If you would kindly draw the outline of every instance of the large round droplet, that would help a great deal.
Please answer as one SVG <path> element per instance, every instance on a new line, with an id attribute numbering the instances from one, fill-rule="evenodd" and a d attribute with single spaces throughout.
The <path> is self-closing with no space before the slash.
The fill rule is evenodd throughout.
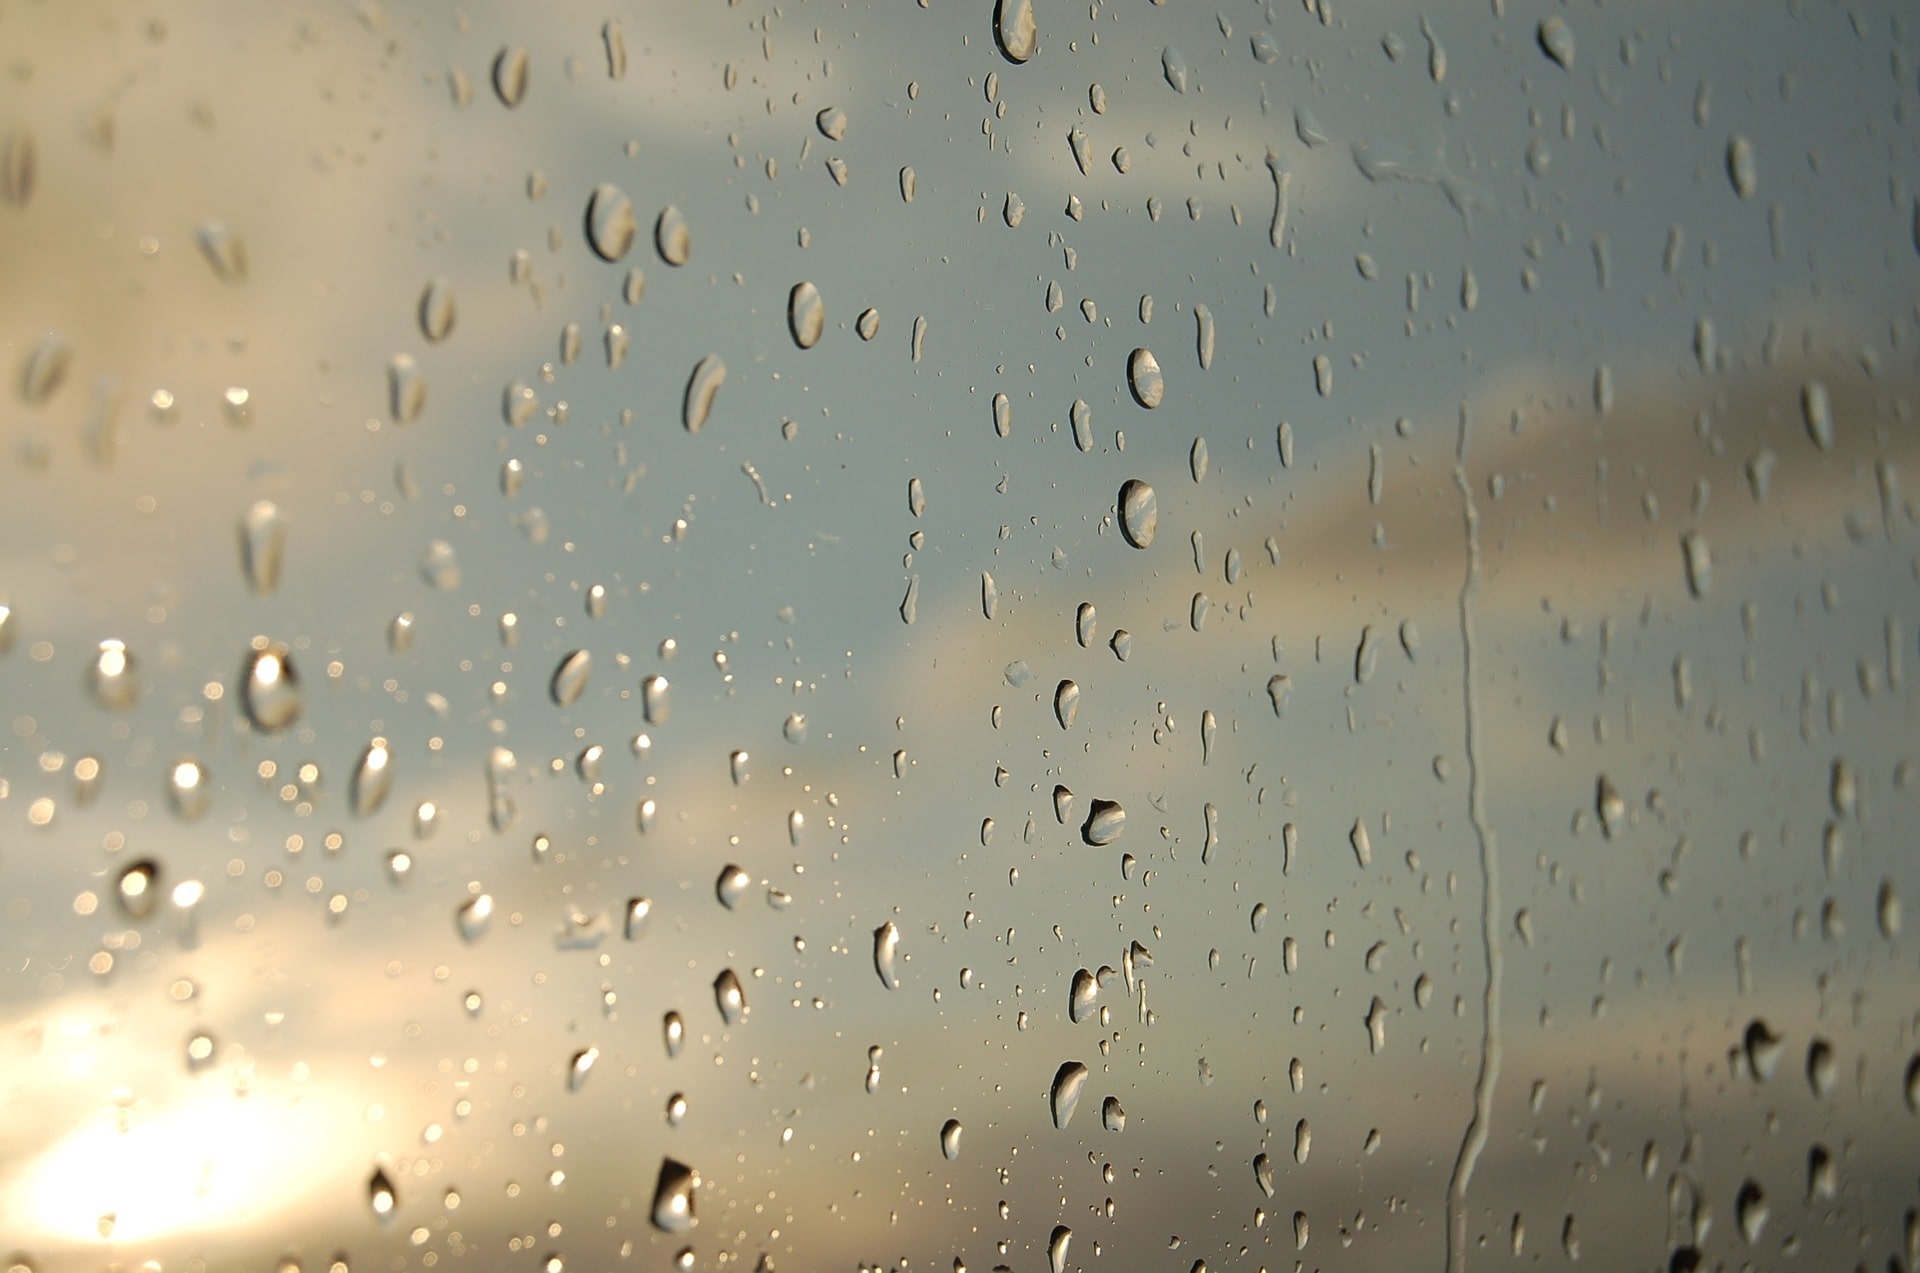
<path id="1" fill-rule="evenodd" d="M 631 199 L 615 185 L 604 183 L 596 186 L 590 198 L 586 213 L 586 234 L 592 250 L 605 261 L 618 262 L 628 253 L 638 230 Z"/>
<path id="2" fill-rule="evenodd" d="M 1145 549 L 1152 543 L 1156 533 L 1158 516 L 1156 494 L 1152 486 L 1140 479 L 1130 479 L 1124 483 L 1119 492 L 1120 525 L 1123 536 L 1130 545 L 1138 549 Z"/>
<path id="3" fill-rule="evenodd" d="M 589 651 L 582 649 L 570 652 L 561 659 L 551 679 L 550 694 L 555 704 L 562 707 L 570 706 L 578 700 L 588 684 L 591 673 L 591 657 Z"/>
<path id="4" fill-rule="evenodd" d="M 683 422 L 688 432 L 698 432 L 707 423 L 716 394 L 726 379 L 727 368 L 724 360 L 717 354 L 709 354 L 701 359 L 689 377 L 683 404 Z"/>
<path id="5" fill-rule="evenodd" d="M 1164 398 L 1164 382 L 1159 364 L 1151 351 L 1144 348 L 1136 348 L 1130 356 L 1128 367 L 1129 387 L 1133 397 L 1140 406 L 1150 409 L 1158 407 Z"/>
<path id="6" fill-rule="evenodd" d="M 298 720 L 303 712 L 304 698 L 299 679 L 291 660 L 289 647 L 285 643 L 260 640 L 250 650 L 242 670 L 242 701 L 247 718 L 257 730 L 268 732 L 283 730 Z"/>
<path id="7" fill-rule="evenodd" d="M 1016 64 L 1025 63 L 1034 55 L 1037 42 L 1037 25 L 1031 0 L 998 0 L 995 16 L 995 35 L 998 46 L 1008 61 Z"/>
<path id="8" fill-rule="evenodd" d="M 1116 801 L 1096 799 L 1091 802 L 1089 815 L 1082 828 L 1082 839 L 1090 846 L 1099 847 L 1113 843 L 1124 831 L 1126 816 L 1125 809 Z"/>
<path id="9" fill-rule="evenodd" d="M 666 1233 L 682 1233 L 692 1228 L 696 1222 L 695 1195 L 701 1181 L 695 1169 L 668 1157 L 661 1164 L 651 1211 L 651 1220 L 655 1227 Z"/>
<path id="10" fill-rule="evenodd" d="M 815 346 L 823 334 L 825 323 L 824 303 L 816 286 L 809 281 L 802 281 L 792 288 L 789 299 L 788 320 L 792 336 L 798 347 L 804 350 Z"/>
<path id="11" fill-rule="evenodd" d="M 689 226 L 683 213 L 674 205 L 667 205 L 660 214 L 656 223 L 655 236 L 656 249 L 663 260 L 672 266 L 684 266 L 690 258 L 691 239 Z"/>
<path id="12" fill-rule="evenodd" d="M 1049 1102 L 1053 1124 L 1058 1129 L 1066 1129 L 1076 1109 L 1089 1075 L 1087 1065 L 1077 1061 L 1069 1061 L 1062 1064 L 1057 1071 L 1050 1089 Z"/>

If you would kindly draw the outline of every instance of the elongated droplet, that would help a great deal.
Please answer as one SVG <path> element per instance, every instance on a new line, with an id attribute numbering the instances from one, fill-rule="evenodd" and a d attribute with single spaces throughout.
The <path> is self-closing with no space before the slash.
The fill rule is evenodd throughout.
<path id="1" fill-rule="evenodd" d="M 1729 142 L 1726 155 L 1726 165 L 1729 179 L 1737 195 L 1743 200 L 1750 199 L 1757 191 L 1758 183 L 1757 166 L 1751 142 L 1745 136 L 1735 135 Z"/>
<path id="2" fill-rule="evenodd" d="M 1130 356 L 1128 367 L 1129 388 L 1136 402 L 1141 406 L 1148 409 L 1157 408 L 1163 400 L 1165 388 L 1160 366 L 1152 353 L 1144 348 L 1136 348 Z"/>
<path id="3" fill-rule="evenodd" d="M 494 911 L 494 901 L 490 894 L 483 893 L 471 897 L 456 909 L 456 928 L 463 940 L 471 943 L 479 940 L 488 931 Z"/>
<path id="4" fill-rule="evenodd" d="M 731 969 L 725 969 L 716 978 L 713 987 L 716 1005 L 725 1024 L 730 1026 L 738 1024 L 744 1017 L 748 1010 L 743 986 L 737 974 Z"/>
<path id="5" fill-rule="evenodd" d="M 1711 590 L 1713 561 L 1712 551 L 1703 535 L 1690 532 L 1682 535 L 1681 543 L 1686 581 L 1690 592 L 1696 599 L 1704 599 Z"/>
<path id="6" fill-rule="evenodd" d="M 160 900 L 160 866 L 152 859 L 143 859 L 130 864 L 121 871 L 116 882 L 116 896 L 122 910 L 130 919 L 141 920 L 152 914 Z"/>
<path id="7" fill-rule="evenodd" d="M 997 0 L 995 16 L 995 38 L 1001 52 L 1008 61 L 1017 64 L 1025 63 L 1033 56 L 1037 43 L 1037 27 L 1032 0 Z"/>
<path id="8" fill-rule="evenodd" d="M 1743 1045 L 1749 1071 L 1757 1081 L 1764 1082 L 1772 1077 L 1776 1069 L 1782 1048 L 1782 1039 L 1773 1033 L 1764 1019 L 1757 1018 L 1750 1022 L 1744 1034 Z"/>
<path id="9" fill-rule="evenodd" d="M 1069 1246 L 1073 1235 L 1070 1227 L 1063 1224 L 1055 1226 L 1050 1236 L 1048 1247 L 1048 1256 L 1050 1273 L 1066 1273 Z"/>
<path id="10" fill-rule="evenodd" d="M 454 328 L 457 312 L 455 297 L 451 282 L 444 277 L 434 277 L 424 288 L 418 304 L 418 322 L 423 335 L 429 342 L 438 343 L 446 338 Z"/>
<path id="11" fill-rule="evenodd" d="M 628 63 L 628 55 L 621 24 L 615 20 L 608 20 L 603 25 L 602 34 L 607 60 L 609 78 L 616 80 L 624 79 Z"/>
<path id="12" fill-rule="evenodd" d="M 1069 1014 L 1070 1022 L 1077 1024 L 1085 1020 L 1094 1013 L 1098 996 L 1098 982 L 1093 973 L 1084 967 L 1075 972 L 1070 985 Z"/>
<path id="13" fill-rule="evenodd" d="M 1175 92 L 1183 94 L 1187 91 L 1190 80 L 1190 67 L 1183 53 L 1172 45 L 1163 48 L 1162 59 L 1163 76 L 1168 84 Z"/>
<path id="14" fill-rule="evenodd" d="M 942 1155 L 949 1161 L 957 1160 L 959 1156 L 963 1129 L 961 1122 L 957 1119 L 951 1117 L 941 1127 L 939 1138 Z"/>
<path id="15" fill-rule="evenodd" d="M 651 900 L 643 896 L 629 898 L 625 906 L 623 932 L 624 938 L 629 941 L 635 940 L 644 935 L 651 917 L 652 905 Z"/>
<path id="16" fill-rule="evenodd" d="M 1735 1200 L 1736 1220 L 1744 1241 L 1750 1246 L 1756 1245 L 1759 1241 L 1770 1214 L 1762 1187 L 1754 1180 L 1748 1179 L 1741 1185 Z"/>
<path id="17" fill-rule="evenodd" d="M 1122 534 L 1129 544 L 1138 549 L 1145 549 L 1153 542 L 1157 529 L 1158 518 L 1156 493 L 1151 485 L 1139 479 L 1129 479 L 1120 489 L 1118 500 Z"/>
<path id="18" fill-rule="evenodd" d="M 1064 1130 L 1068 1125 L 1076 1109 L 1089 1075 L 1087 1065 L 1077 1061 L 1069 1061 L 1062 1064 L 1057 1071 L 1050 1089 L 1049 1103 L 1053 1123 L 1056 1128 Z"/>
<path id="19" fill-rule="evenodd" d="M 700 1178 L 693 1168 L 668 1157 L 661 1163 L 651 1213 L 651 1221 L 656 1228 L 667 1233 L 684 1233 L 696 1224 L 695 1196 L 700 1184 Z"/>
<path id="20" fill-rule="evenodd" d="M 983 571 L 981 579 L 981 597 L 983 616 L 991 621 L 996 617 L 999 600 L 997 585 L 991 573 Z"/>
<path id="21" fill-rule="evenodd" d="M 906 591 L 900 606 L 900 613 L 904 623 L 911 625 L 915 622 L 917 615 L 917 605 L 919 586 L 919 576 L 916 574 L 909 577 Z"/>
<path id="22" fill-rule="evenodd" d="M 578 700 L 588 684 L 591 673 L 591 655 L 587 650 L 582 649 L 569 652 L 560 661 L 550 681 L 550 694 L 555 704 L 562 707 L 570 706 Z"/>
<path id="23" fill-rule="evenodd" d="M 643 713 L 648 724 L 657 725 L 665 723 L 670 714 L 669 681 L 664 675 L 648 675 L 641 683 L 641 689 Z"/>
<path id="24" fill-rule="evenodd" d="M 684 1046 L 686 1031 L 684 1020 L 679 1012 L 670 1010 L 664 1015 L 662 1025 L 664 1046 L 669 1059 L 677 1058 Z"/>
<path id="25" fill-rule="evenodd" d="M 364 749 L 357 763 L 350 781 L 350 805 L 355 816 L 365 817 L 377 812 L 388 796 L 392 783 L 392 757 L 386 738 L 376 737 Z"/>
<path id="26" fill-rule="evenodd" d="M 690 227 L 683 213 L 674 205 L 666 205 L 657 219 L 655 230 L 656 249 L 664 262 L 677 267 L 685 265 L 690 258 L 691 240 Z"/>
<path id="27" fill-rule="evenodd" d="M 1350 830 L 1350 843 L 1359 866 L 1363 868 L 1369 867 L 1371 863 L 1371 847 L 1369 834 L 1363 820 L 1357 819 Z"/>
<path id="28" fill-rule="evenodd" d="M 1576 44 L 1574 32 L 1564 18 L 1555 15 L 1541 20 L 1537 30 L 1537 40 L 1542 51 L 1561 68 L 1571 70 L 1574 64 L 1576 55 Z"/>
<path id="29" fill-rule="evenodd" d="M 368 1186 L 368 1198 L 370 1207 L 375 1217 L 383 1221 L 391 1217 L 397 1206 L 397 1196 L 394 1185 L 383 1169 L 376 1169 L 369 1179 Z"/>
<path id="30" fill-rule="evenodd" d="M 790 292 L 788 312 L 789 328 L 796 344 L 801 350 L 811 349 L 818 343 L 824 331 L 826 316 L 823 300 L 815 284 L 805 280 L 795 285 Z"/>
<path id="31" fill-rule="evenodd" d="M 1075 398 L 1070 409 L 1070 420 L 1072 433 L 1076 447 L 1082 453 L 1090 453 L 1093 448 L 1093 439 L 1090 406 L 1083 400 Z"/>
<path id="32" fill-rule="evenodd" d="M 72 359 L 71 348 L 63 337 L 54 332 L 46 332 L 28 354 L 22 365 L 20 384 L 21 397 L 30 405 L 39 405 L 48 401 L 64 382 Z"/>
<path id="33" fill-rule="evenodd" d="M 508 48 L 502 47 L 492 64 L 492 82 L 500 101 L 510 109 L 519 106 L 524 99 L 528 84 L 530 64 L 528 52 L 523 48 Z"/>
<path id="34" fill-rule="evenodd" d="M 600 1054 L 597 1047 L 588 1047 L 574 1053 L 569 1063 L 567 1074 L 567 1085 L 569 1093 L 580 1091 Z"/>
<path id="35" fill-rule="evenodd" d="M 213 221 L 201 224 L 196 233 L 197 243 L 217 278 L 226 283 L 240 283 L 248 276 L 248 257 L 244 237 L 221 222 Z"/>
<path id="36" fill-rule="evenodd" d="M 289 646 L 281 642 L 258 641 L 249 652 L 242 670 L 242 701 L 247 718 L 256 729 L 266 732 L 283 730 L 297 721 L 303 712 L 304 698 L 299 678 L 291 659 Z"/>
<path id="37" fill-rule="evenodd" d="M 611 263 L 620 261 L 627 255 L 637 235 L 638 227 L 631 200 L 619 187 L 609 183 L 596 185 L 590 196 L 585 215 L 585 231 L 590 247 L 603 260 Z"/>
<path id="38" fill-rule="evenodd" d="M 1056 785 L 1053 794 L 1053 803 L 1056 819 L 1063 826 L 1071 822 L 1073 813 L 1074 793 L 1064 785 Z"/>
<path id="39" fill-rule="evenodd" d="M 1834 431 L 1829 393 L 1823 382 L 1814 379 L 1803 386 L 1801 397 L 1803 418 L 1808 435 L 1822 453 L 1830 453 L 1834 445 Z"/>
<path id="40" fill-rule="evenodd" d="M 874 963 L 877 975 L 885 987 L 890 990 L 898 989 L 900 985 L 897 963 L 900 932 L 895 922 L 888 921 L 874 930 Z"/>
<path id="41" fill-rule="evenodd" d="M 701 359 L 689 377 L 683 404 L 683 422 L 688 432 L 699 432 L 708 421 L 717 392 L 725 381 L 727 370 L 724 360 L 717 354 L 709 354 Z"/>
<path id="42" fill-rule="evenodd" d="M 1117 1097 L 1110 1095 L 1104 1099 L 1102 1107 L 1102 1124 L 1105 1130 L 1111 1133 L 1119 1133 L 1124 1131 L 1126 1120 L 1125 1112 Z"/>
<path id="43" fill-rule="evenodd" d="M 879 316 L 875 308 L 866 308 L 856 318 L 856 332 L 863 341 L 872 341 L 877 336 L 879 328 Z"/>
<path id="44" fill-rule="evenodd" d="M 996 435 L 1003 438 L 1009 437 L 1011 430 L 1011 411 L 1010 402 L 1005 392 L 995 394 L 992 400 L 992 413 Z"/>
<path id="45" fill-rule="evenodd" d="M 279 508 L 272 501 L 260 500 L 250 506 L 240 520 L 239 533 L 242 567 L 251 591 L 259 595 L 271 594 L 276 588 L 280 578 L 286 534 L 286 521 Z"/>
<path id="46" fill-rule="evenodd" d="M 1058 722 L 1063 729 L 1071 729 L 1076 718 L 1080 699 L 1080 690 L 1076 682 L 1070 679 L 1064 679 L 1057 685 L 1054 700 L 1054 711 Z"/>
<path id="47" fill-rule="evenodd" d="M 1117 801 L 1095 799 L 1091 802 L 1089 815 L 1082 828 L 1082 839 L 1090 846 L 1099 847 L 1113 843 L 1125 831 L 1126 811 Z"/>
<path id="48" fill-rule="evenodd" d="M 32 196 L 37 170 L 37 148 L 32 135 L 23 129 L 0 136 L 0 201 L 18 208 L 25 207 Z"/>
<path id="49" fill-rule="evenodd" d="M 1384 1001 L 1378 996 L 1373 996 L 1365 1020 L 1365 1024 L 1368 1036 L 1370 1052 L 1375 1055 L 1381 1053 L 1385 1046 L 1385 1026 L 1387 1011 Z"/>
<path id="50" fill-rule="evenodd" d="M 89 687 L 96 704 L 114 710 L 123 710 L 133 705 L 140 693 L 141 686 L 136 659 L 123 641 L 113 639 L 100 641 L 88 674 Z"/>
<path id="51" fill-rule="evenodd" d="M 1090 602 L 1079 603 L 1076 612 L 1076 639 L 1081 648 L 1089 648 L 1095 639 L 1097 628 L 1097 615 L 1095 606 Z"/>

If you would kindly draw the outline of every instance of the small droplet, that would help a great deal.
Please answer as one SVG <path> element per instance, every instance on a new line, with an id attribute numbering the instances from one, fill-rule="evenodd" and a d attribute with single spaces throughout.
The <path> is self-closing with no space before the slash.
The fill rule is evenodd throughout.
<path id="1" fill-rule="evenodd" d="M 579 649 L 566 654 L 557 665 L 550 682 L 550 695 L 556 706 L 567 707 L 573 705 L 585 690 L 591 676 L 591 655 L 587 650 Z"/>
<path id="2" fill-rule="evenodd" d="M 378 811 L 388 796 L 392 783 L 392 756 L 386 738 L 376 737 L 364 749 L 355 767 L 350 783 L 350 805 L 355 816 L 366 817 Z"/>
<path id="3" fill-rule="evenodd" d="M 37 169 L 37 149 L 32 135 L 24 130 L 16 130 L 0 136 L 0 201 L 17 208 L 24 208 L 32 197 Z"/>
<path id="4" fill-rule="evenodd" d="M 1618 789 L 1607 775 L 1601 774 L 1596 781 L 1595 812 L 1601 823 L 1603 834 L 1611 838 L 1625 829 L 1628 819 L 1629 809 L 1626 801 Z"/>
<path id="5" fill-rule="evenodd" d="M 1829 392 L 1823 382 L 1814 380 L 1804 384 L 1801 395 L 1802 413 L 1808 435 L 1822 453 L 1831 453 L 1835 440 Z"/>
<path id="6" fill-rule="evenodd" d="M 1757 166 L 1751 142 L 1744 136 L 1736 135 L 1730 140 L 1726 154 L 1726 165 L 1729 178 L 1735 192 L 1743 200 L 1750 199 L 1757 191 L 1758 183 Z"/>
<path id="7" fill-rule="evenodd" d="M 1203 709 L 1200 729 L 1203 765 L 1210 764 L 1211 757 L 1218 727 L 1217 717 L 1211 709 Z"/>
<path id="8" fill-rule="evenodd" d="M 90 692 L 96 703 L 111 710 L 124 710 L 132 706 L 142 691 L 136 659 L 121 640 L 109 639 L 100 642 L 88 674 Z"/>
<path id="9" fill-rule="evenodd" d="M 856 332 L 863 341 L 872 341 L 877 335 L 879 328 L 879 316 L 875 308 L 866 308 L 856 317 Z"/>
<path id="10" fill-rule="evenodd" d="M 1757 1245 L 1770 1214 L 1762 1188 L 1755 1180 L 1748 1179 L 1741 1185 L 1735 1200 L 1736 1220 L 1744 1241 L 1750 1246 Z"/>
<path id="11" fill-rule="evenodd" d="M 716 1004 L 724 1023 L 730 1026 L 739 1024 L 748 1011 L 743 986 L 737 974 L 731 969 L 725 969 L 715 979 L 713 988 Z"/>
<path id="12" fill-rule="evenodd" d="M 1118 801 L 1095 799 L 1091 801 L 1089 815 L 1082 828 L 1082 836 L 1085 843 L 1094 847 L 1109 845 L 1119 838 L 1125 829 L 1126 811 Z"/>
<path id="13" fill-rule="evenodd" d="M 709 354 L 701 359 L 689 377 L 683 401 L 683 422 L 688 432 L 699 432 L 708 421 L 717 392 L 724 383 L 727 372 L 726 364 L 718 354 Z"/>
<path id="14" fill-rule="evenodd" d="M 676 1058 L 683 1049 L 686 1036 L 686 1029 L 684 1020 L 679 1012 L 670 1010 L 664 1015 L 662 1027 L 664 1045 L 669 1059 Z"/>
<path id="15" fill-rule="evenodd" d="M 788 311 L 789 328 L 796 344 L 801 350 L 811 349 L 817 344 L 824 331 L 826 319 L 824 304 L 818 289 L 812 282 L 804 281 L 794 285 L 790 293 Z"/>
<path id="16" fill-rule="evenodd" d="M 1031 0 L 997 0 L 995 16 L 995 38 L 1002 55 L 1011 63 L 1019 64 L 1027 62 L 1034 54 L 1037 43 L 1037 25 Z"/>
<path id="17" fill-rule="evenodd" d="M 1165 388 L 1160 366 L 1152 353 L 1145 347 L 1135 349 L 1129 357 L 1128 374 L 1129 388 L 1136 402 L 1145 409 L 1157 408 L 1163 401 Z"/>
<path id="18" fill-rule="evenodd" d="M 576 1092 L 580 1091 L 600 1054 L 597 1047 L 588 1047 L 574 1053 L 568 1065 L 567 1078 L 567 1087 L 569 1092 Z"/>
<path id="19" fill-rule="evenodd" d="M 420 573 L 424 582 L 439 591 L 450 591 L 458 587 L 461 575 L 456 553 L 450 544 L 443 540 L 436 540 L 431 542 L 423 554 L 420 564 Z"/>
<path id="20" fill-rule="evenodd" d="M 242 516 L 239 527 L 240 550 L 243 572 L 252 591 L 259 595 L 271 594 L 277 587 L 283 559 L 286 533 L 286 520 L 278 507 L 272 501 L 260 500 L 250 506 Z"/>
<path id="21" fill-rule="evenodd" d="M 1080 698 L 1080 690 L 1076 682 L 1070 679 L 1063 679 L 1058 683 L 1053 701 L 1055 716 L 1062 729 L 1071 729 L 1077 716 Z"/>
<path id="22" fill-rule="evenodd" d="M 1711 590 L 1713 561 L 1712 551 L 1703 535 L 1689 531 L 1681 536 L 1684 569 L 1687 585 L 1692 596 L 1697 599 L 1704 599 Z"/>
<path id="23" fill-rule="evenodd" d="M 1750 1022 L 1743 1036 L 1743 1046 L 1749 1071 L 1757 1081 L 1763 1082 L 1771 1078 L 1777 1066 L 1782 1047 L 1782 1039 L 1773 1033 L 1763 1019 L 1757 1018 Z"/>
<path id="24" fill-rule="evenodd" d="M 28 354 L 22 365 L 20 391 L 23 398 L 29 405 L 39 405 L 48 401 L 64 382 L 72 360 L 71 349 L 65 339 L 55 332 L 46 332 Z"/>
<path id="25" fill-rule="evenodd" d="M 939 1136 L 939 1141 L 943 1157 L 950 1161 L 958 1160 L 963 1130 L 961 1122 L 954 1118 L 949 1118 L 942 1126 Z"/>
<path id="26" fill-rule="evenodd" d="M 1151 545 L 1156 534 L 1158 517 L 1156 493 L 1151 485 L 1139 479 L 1130 479 L 1121 486 L 1118 499 L 1122 534 L 1129 544 L 1138 549 L 1144 549 Z"/>
<path id="27" fill-rule="evenodd" d="M 890 990 L 899 989 L 900 980 L 896 966 L 900 936 L 898 926 L 891 920 L 874 929 L 874 947 L 873 954 L 875 970 L 883 985 Z"/>
<path id="28" fill-rule="evenodd" d="M 689 225 L 683 213 L 673 204 L 665 207 L 657 219 L 655 230 L 655 244 L 659 255 L 668 265 L 683 266 L 690 260 L 691 239 Z"/>
<path id="29" fill-rule="evenodd" d="M 528 84 L 530 60 L 526 49 L 502 47 L 492 65 L 492 82 L 500 101 L 510 109 L 519 106 L 524 99 Z"/>
<path id="30" fill-rule="evenodd" d="M 623 190 L 611 183 L 601 183 L 592 191 L 585 215 L 585 232 L 591 249 L 603 260 L 611 263 L 620 261 L 627 255 L 639 231 L 631 200 Z"/>
<path id="31" fill-rule="evenodd" d="M 1838 1062 L 1832 1044 L 1824 1039 L 1816 1038 L 1810 1043 L 1806 1063 L 1806 1073 L 1809 1085 L 1815 1096 L 1822 1099 L 1830 1097 L 1838 1079 Z"/>
<path id="32" fill-rule="evenodd" d="M 696 1224 L 695 1197 L 701 1181 L 698 1175 L 691 1167 L 667 1157 L 661 1164 L 651 1211 L 651 1220 L 655 1227 L 665 1233 L 681 1233 L 690 1230 Z"/>
<path id="33" fill-rule="evenodd" d="M 1130 632 L 1125 628 L 1115 630 L 1108 643 L 1117 660 L 1124 662 L 1130 657 L 1132 640 Z"/>
<path id="34" fill-rule="evenodd" d="M 652 904 L 649 898 L 642 896 L 628 898 L 624 912 L 623 935 L 626 940 L 633 941 L 644 935 L 652 912 Z"/>
<path id="35" fill-rule="evenodd" d="M 299 677 L 291 660 L 290 649 L 284 642 L 256 641 L 243 666 L 241 684 L 244 712 L 253 727 L 264 732 L 276 732 L 287 728 L 299 719 L 304 709 L 304 697 Z"/>
<path id="36" fill-rule="evenodd" d="M 1062 1064 L 1057 1071 L 1050 1088 L 1049 1103 L 1053 1123 L 1056 1128 L 1064 1130 L 1068 1125 L 1076 1109 L 1089 1075 L 1087 1065 L 1077 1061 L 1069 1061 Z"/>
<path id="37" fill-rule="evenodd" d="M 1125 1112 L 1117 1097 L 1110 1095 L 1104 1098 L 1102 1108 L 1102 1124 L 1105 1130 L 1111 1133 L 1119 1133 L 1124 1131 L 1126 1120 Z"/>
<path id="38" fill-rule="evenodd" d="M 456 321 L 457 312 L 454 292 L 450 281 L 444 277 L 434 277 L 424 288 L 418 304 L 418 320 L 423 336 L 430 342 L 438 343 L 446 338 L 452 331 Z"/>
<path id="39" fill-rule="evenodd" d="M 1210 369 L 1214 358 L 1216 335 L 1215 323 L 1210 310 L 1206 305 L 1196 303 L 1193 308 L 1197 329 L 1197 353 L 1200 367 L 1204 370 Z"/>

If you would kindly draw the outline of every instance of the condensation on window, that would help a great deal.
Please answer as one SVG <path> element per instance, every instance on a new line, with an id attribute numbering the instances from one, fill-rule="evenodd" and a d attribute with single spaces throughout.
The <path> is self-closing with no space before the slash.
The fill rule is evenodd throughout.
<path id="1" fill-rule="evenodd" d="M 1920 48 L 1901 4 L 1763 0 L 1650 7 L 1511 0 L 1437 5 L 1028 1 L 123 5 L 0 3 L 0 1178 L 0 1249 L 9 1269 L 774 1269 L 1912 1268 L 1920 1264 L 1920 1024 L 1902 907 L 1913 895 L 1920 546 L 1912 487 L 1920 365 Z"/>

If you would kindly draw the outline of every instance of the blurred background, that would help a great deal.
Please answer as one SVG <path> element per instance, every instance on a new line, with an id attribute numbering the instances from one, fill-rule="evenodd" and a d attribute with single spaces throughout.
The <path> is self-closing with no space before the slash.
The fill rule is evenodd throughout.
<path id="1" fill-rule="evenodd" d="M 0 1 L 0 1252 L 17 1269 L 844 1269 L 1905 1268 L 1920 1266 L 1920 1012 L 1910 936 L 1920 578 L 1910 474 L 1920 467 L 1920 75 L 1911 18 L 1898 3 L 1166 3 L 226 4 Z"/>

